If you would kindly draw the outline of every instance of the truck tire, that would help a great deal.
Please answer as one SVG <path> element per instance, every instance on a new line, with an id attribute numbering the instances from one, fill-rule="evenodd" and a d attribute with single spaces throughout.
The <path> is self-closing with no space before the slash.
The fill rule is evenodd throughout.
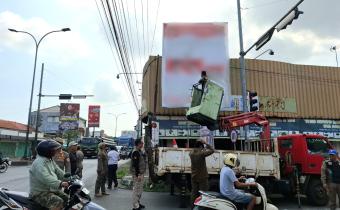
<path id="1" fill-rule="evenodd" d="M 327 192 L 323 187 L 323 186 L 320 180 L 318 179 L 312 179 L 309 185 L 307 192 L 307 197 L 309 202 L 314 204 L 315 205 L 319 206 L 323 206 L 327 205 L 328 201 L 328 197 Z"/>

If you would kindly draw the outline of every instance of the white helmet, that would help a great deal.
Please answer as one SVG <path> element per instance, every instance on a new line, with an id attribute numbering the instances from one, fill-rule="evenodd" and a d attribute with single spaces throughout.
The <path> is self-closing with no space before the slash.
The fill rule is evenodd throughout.
<path id="1" fill-rule="evenodd" d="M 224 164 L 229 166 L 231 167 L 235 167 L 239 166 L 240 163 L 237 157 L 238 156 L 232 153 L 226 153 L 228 154 L 224 155 Z"/>

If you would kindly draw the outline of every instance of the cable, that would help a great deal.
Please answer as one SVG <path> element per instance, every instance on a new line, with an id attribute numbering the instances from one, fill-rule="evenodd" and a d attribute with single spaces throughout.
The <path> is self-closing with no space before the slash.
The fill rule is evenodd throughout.
<path id="1" fill-rule="evenodd" d="M 153 35 L 152 41 L 151 52 L 152 54 L 154 43 L 155 33 L 158 20 L 158 15 L 160 4 L 160 0 L 158 0 L 157 12 L 156 13 L 155 25 Z"/>
<path id="2" fill-rule="evenodd" d="M 265 3 L 259 4 L 253 6 L 241 8 L 243 10 L 248 10 L 260 7 L 270 6 L 270 5 L 279 3 L 283 3 L 284 2 L 281 0 L 276 0 L 274 1 L 269 2 Z M 285 0 L 284 1 L 288 1 L 286 0 Z"/>
<path id="3" fill-rule="evenodd" d="M 144 24 L 144 19 L 143 4 L 143 0 L 141 0 L 142 15 L 142 21 L 143 35 L 143 47 L 144 45 L 143 52 L 144 52 L 143 56 L 145 59 L 146 55 L 145 48 L 146 48 L 145 43 L 145 36 L 144 31 L 145 33 Z"/>
<path id="4" fill-rule="evenodd" d="M 139 32 L 137 18 L 136 8 L 136 4 L 135 4 L 137 0 L 134 0 L 134 6 L 135 20 L 137 32 L 137 40 L 138 48 L 139 56 L 140 64 L 142 67 L 141 52 L 141 51 L 139 43 L 140 43 L 139 38 Z"/>

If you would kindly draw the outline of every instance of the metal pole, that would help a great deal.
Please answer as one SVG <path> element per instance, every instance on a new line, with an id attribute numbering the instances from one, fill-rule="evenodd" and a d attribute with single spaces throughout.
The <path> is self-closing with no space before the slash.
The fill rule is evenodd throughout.
<path id="1" fill-rule="evenodd" d="M 42 89 L 43 78 L 44 70 L 44 63 L 42 63 L 41 75 L 40 82 L 39 94 L 38 101 L 38 107 L 36 115 L 36 120 L 35 131 L 35 135 L 34 142 L 32 144 L 32 148 L 35 148 L 37 140 L 39 130 L 38 127 L 40 126 L 38 126 L 40 119 L 40 107 L 41 103 Z M 32 150 L 33 159 L 34 157 L 35 159 L 36 154 L 35 150 Z"/>
<path id="2" fill-rule="evenodd" d="M 33 75 L 31 89 L 30 100 L 28 116 L 27 125 L 26 134 L 25 143 L 25 147 L 24 158 L 27 158 L 27 153 L 29 137 L 29 130 L 30 126 L 32 105 L 33 95 L 35 80 L 36 65 L 37 59 L 38 48 L 39 46 L 36 40 L 33 35 L 30 34 L 34 40 L 35 42 L 35 55 L 34 64 Z M 33 154 L 33 149 L 31 146 L 31 150 Z"/>
<path id="3" fill-rule="evenodd" d="M 337 48 L 335 46 L 335 53 L 337 66 L 338 68 L 338 61 L 337 52 Z"/>
<path id="4" fill-rule="evenodd" d="M 117 125 L 118 114 L 117 116 L 116 114 L 115 119 L 115 139 L 116 139 Z"/>
<path id="5" fill-rule="evenodd" d="M 244 55 L 245 57 L 243 46 L 243 37 L 242 28 L 241 11 L 240 0 L 237 0 L 238 16 L 239 35 L 240 47 L 240 77 L 242 88 L 242 92 L 243 112 L 247 112 L 247 103 L 246 96 L 247 98 L 246 87 L 246 83 L 245 64 L 245 60 Z M 245 141 L 247 141 L 247 132 L 248 130 L 246 126 L 245 133 Z"/>

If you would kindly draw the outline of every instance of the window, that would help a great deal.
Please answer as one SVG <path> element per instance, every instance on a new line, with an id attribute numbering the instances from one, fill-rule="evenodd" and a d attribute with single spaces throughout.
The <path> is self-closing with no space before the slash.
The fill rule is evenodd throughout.
<path id="1" fill-rule="evenodd" d="M 328 153 L 329 147 L 326 140 L 318 138 L 306 138 L 306 139 L 307 144 L 308 152 L 312 154 L 319 153 L 319 154 Z"/>
<path id="2" fill-rule="evenodd" d="M 47 118 L 47 122 L 54 123 L 54 122 L 58 123 L 59 121 L 59 116 L 50 116 Z"/>
<path id="3" fill-rule="evenodd" d="M 99 142 L 100 141 L 96 138 L 83 138 L 80 143 L 85 144 L 89 144 L 87 145 L 94 144 L 98 144 Z"/>
<path id="4" fill-rule="evenodd" d="M 290 139 L 284 139 L 280 141 L 280 146 L 283 148 L 287 149 L 291 149 L 292 147 L 292 140 Z"/>

